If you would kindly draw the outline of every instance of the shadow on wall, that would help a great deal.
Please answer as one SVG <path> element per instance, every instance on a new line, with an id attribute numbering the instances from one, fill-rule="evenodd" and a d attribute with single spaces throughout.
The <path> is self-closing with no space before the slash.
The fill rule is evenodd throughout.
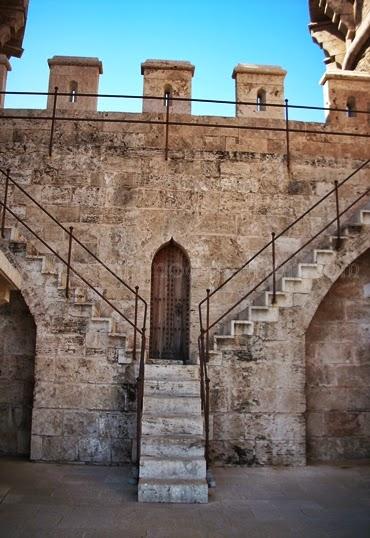
<path id="1" fill-rule="evenodd" d="M 0 306 L 0 455 L 29 455 L 30 451 L 31 419 L 32 415 L 35 355 L 36 327 L 32 316 L 19 291 L 12 291 L 10 303 Z"/>
<path id="2" fill-rule="evenodd" d="M 370 294 L 370 250 L 368 250 L 345 270 L 339 279 L 335 282 L 317 310 L 306 335 L 307 439 L 307 457 L 310 462 L 369 458 L 370 452 Z"/>

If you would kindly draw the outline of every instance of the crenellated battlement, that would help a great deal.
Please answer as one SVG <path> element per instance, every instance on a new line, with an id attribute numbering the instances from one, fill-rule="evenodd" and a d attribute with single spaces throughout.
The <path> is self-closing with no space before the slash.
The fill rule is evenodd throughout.
<path id="1" fill-rule="evenodd" d="M 245 64 L 239 64 L 233 69 L 232 77 L 235 81 L 235 116 L 240 119 L 259 120 L 284 120 L 286 102 L 284 83 L 287 72 L 280 66 Z M 55 88 L 57 88 L 56 110 L 68 110 L 68 112 L 97 112 L 99 79 L 103 71 L 102 63 L 98 58 L 87 57 L 55 56 L 47 61 L 50 68 L 47 107 L 48 111 L 53 109 Z M 141 63 L 141 73 L 143 77 L 143 113 L 192 115 L 192 79 L 196 68 L 189 61 L 179 61 L 151 59 Z M 324 107 L 337 110 L 327 110 L 326 119 L 329 124 L 366 129 L 369 124 L 367 111 L 370 105 L 370 74 L 354 71 L 333 70 L 326 72 L 320 83 L 324 90 Z M 11 68 L 8 60 L 4 57 L 0 62 L 0 86 L 5 92 L 7 73 Z M 0 99 L 0 108 L 3 108 L 3 99 Z M 299 102 L 295 104 L 310 105 Z"/>

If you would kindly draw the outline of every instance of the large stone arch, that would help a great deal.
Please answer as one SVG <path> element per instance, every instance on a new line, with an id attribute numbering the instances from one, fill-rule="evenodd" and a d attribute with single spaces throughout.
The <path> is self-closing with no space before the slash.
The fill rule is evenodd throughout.
<path id="1" fill-rule="evenodd" d="M 24 287 L 24 278 L 17 263 L 12 263 L 4 253 L 0 250 L 0 455 L 29 455 L 30 449 L 35 363 L 36 335 L 36 327 L 34 318 L 23 295 L 20 290 Z M 27 299 L 32 300 L 32 294 Z"/>
<path id="2" fill-rule="evenodd" d="M 332 263 L 325 266 L 322 276 L 314 281 L 312 291 L 307 302 L 302 310 L 300 321 L 301 328 L 305 334 L 320 304 L 329 291 L 332 286 L 338 279 L 345 270 L 370 248 L 370 232 L 368 227 L 363 225 L 362 232 L 351 238 L 346 240 L 345 244 L 337 253 Z"/>
<path id="3" fill-rule="evenodd" d="M 330 301 L 330 294 L 343 274 L 350 275 L 355 264 L 370 249 L 370 235 L 368 229 L 365 225 L 355 237 L 348 239 L 342 249 L 338 251 L 333 262 L 325 267 L 322 277 L 315 281 L 309 300 L 302 311 L 300 321 L 306 343 L 306 350 L 305 359 L 307 362 L 308 354 L 313 352 L 309 348 L 312 344 L 310 331 L 316 319 L 323 315 L 320 309 L 325 309 L 325 300 Z M 321 432 L 325 435 L 325 426 L 323 417 L 318 415 L 310 415 L 310 397 L 306 393 L 307 417 L 308 421 L 307 432 L 308 448 L 308 460 L 318 459 L 324 459 L 317 447 L 313 447 L 310 438 L 314 429 L 321 428 Z M 342 442 L 332 440 L 331 446 L 336 445 L 337 449 L 327 454 L 327 459 L 342 459 L 362 456 L 364 448 L 359 446 L 359 442 L 348 440 L 347 449 Z M 338 434 L 341 428 L 348 433 L 355 430 L 359 421 L 354 414 L 346 416 L 340 413 L 335 414 L 335 407 L 332 409 L 331 431 Z M 306 386 L 310 381 L 310 376 L 313 372 L 309 372 L 310 365 L 306 365 Z M 325 380 L 325 374 L 322 370 L 316 374 L 321 375 L 321 379 Z M 348 447 L 352 446 L 355 450 L 351 453 Z M 333 404 L 326 403 L 327 407 Z M 328 397 L 330 391 L 328 387 Z M 350 423 L 352 418 L 352 426 Z"/>
<path id="4" fill-rule="evenodd" d="M 32 419 L 35 362 L 36 330 L 34 319 L 20 291 L 12 289 L 9 294 L 8 301 L 0 305 L 0 455 L 24 456 L 30 454 L 31 425 Z"/>
<path id="5" fill-rule="evenodd" d="M 368 457 L 370 448 L 370 431 L 369 427 L 370 401 L 370 249 L 368 249 L 348 267 L 334 283 L 318 308 L 306 333 L 306 377 L 307 457 L 308 461 L 336 461 Z"/>

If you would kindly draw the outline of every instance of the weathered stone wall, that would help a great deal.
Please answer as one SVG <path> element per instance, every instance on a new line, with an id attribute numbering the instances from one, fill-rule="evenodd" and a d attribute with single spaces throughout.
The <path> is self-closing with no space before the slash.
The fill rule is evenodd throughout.
<path id="1" fill-rule="evenodd" d="M 307 408 L 307 430 L 308 458 L 312 461 L 330 461 L 368 457 L 370 448 L 370 290 L 370 251 L 368 251 L 350 265 L 332 287 L 320 306 L 313 319 L 306 336 Z"/>
<path id="2" fill-rule="evenodd" d="M 67 226 L 72 225 L 77 236 L 132 284 L 138 284 L 143 295 L 150 299 L 150 266 L 155 251 L 172 236 L 189 253 L 192 273 L 192 305 L 191 334 L 193 357 L 198 329 L 197 304 L 205 295 L 206 287 L 214 288 L 245 260 L 268 241 L 272 230 L 280 231 L 332 187 L 334 179 L 342 179 L 367 157 L 367 139 L 357 139 L 355 146 L 351 138 L 325 135 L 325 126 L 291 123 L 303 132 L 291 134 L 291 173 L 287 172 L 285 150 L 285 133 L 240 130 L 238 126 L 247 123 L 236 119 L 228 119 L 227 124 L 236 129 L 214 129 L 202 127 L 170 127 L 170 160 L 164 161 L 164 126 L 71 123 L 57 124 L 55 145 L 52 159 L 47 156 L 48 132 L 50 126 L 46 121 L 36 124 L 11 120 L 3 122 L 2 139 L 3 160 L 33 195 Z M 332 198 L 277 242 L 277 255 L 283 257 L 298 247 L 303 239 L 318 230 L 329 214 L 333 216 L 334 202 Z M 118 293 L 116 283 L 100 270 L 90 257 L 75 247 L 73 261 L 95 285 L 104 285 L 107 298 L 114 298 L 125 311 L 132 312 L 133 304 L 123 290 Z M 67 249 L 67 237 L 19 193 L 11 199 L 20 215 L 25 215 L 65 256 Z M 266 270 L 266 263 L 270 261 L 270 253 L 264 256 L 229 287 L 212 306 L 212 316 L 216 316 L 224 305 L 239 297 L 240 288 Z M 363 171 L 351 181 L 351 186 L 342 189 L 341 204 L 352 201 L 354 193 L 366 185 L 367 175 Z M 248 120 L 247 125 L 282 127 L 284 122 Z M 141 118 L 133 115 L 106 114 L 117 119 Z M 321 135 L 304 134 L 305 127 L 317 129 Z M 102 119 L 107 115 L 97 114 Z"/>
<path id="3" fill-rule="evenodd" d="M 30 453 L 31 421 L 33 397 L 36 329 L 34 321 L 20 293 L 12 291 L 10 303 L 0 306 L 0 455 L 26 455 Z"/>
<path id="4" fill-rule="evenodd" d="M 7 115 L 22 115 L 20 111 L 4 111 L 1 116 L 0 151 L 3 167 L 9 166 L 14 177 L 66 226 L 73 226 L 76 235 L 132 285 L 138 284 L 142 295 L 150 303 L 150 271 L 152 259 L 159 247 L 173 237 L 188 253 L 191 266 L 191 360 L 196 362 L 198 327 L 197 306 L 207 287 L 214 288 L 269 240 L 272 230 L 280 231 L 331 188 L 334 180 L 343 178 L 368 157 L 368 139 L 329 135 L 325 125 L 290 122 L 299 132 L 291 134 L 291 170 L 287 171 L 284 121 L 229 118 L 218 119 L 225 127 L 170 127 L 168 162 L 164 158 L 164 126 L 126 123 L 57 122 L 52 157 L 48 156 L 50 122 L 7 119 Z M 26 260 L 23 267 L 34 287 L 34 306 L 38 330 L 32 458 L 36 459 L 114 463 L 127 461 L 134 432 L 134 368 L 128 364 L 119 364 L 113 343 L 102 345 L 88 321 L 91 310 L 83 315 L 81 309 L 90 307 L 67 306 L 62 289 L 58 290 L 57 265 L 50 261 L 49 273 L 40 273 L 40 264 L 31 270 Z M 303 463 L 305 455 L 304 430 L 304 375 L 302 334 L 292 332 L 288 343 L 284 334 L 269 350 L 268 337 L 262 332 L 237 359 L 224 355 L 222 365 L 214 364 L 212 381 L 217 388 L 217 375 L 227 381 L 231 407 L 221 394 L 217 405 L 223 415 L 215 418 L 213 452 L 218 461 L 246 463 Z M 132 317 L 134 304 L 129 294 L 75 244 L 72 257 L 74 267 L 80 271 L 126 314 Z M 12 188 L 9 199 L 12 207 L 65 257 L 68 237 Z M 334 203 L 332 199 L 317 209 L 302 223 L 277 242 L 278 262 L 297 248 L 334 215 Z M 267 252 L 220 294 L 210 307 L 212 320 L 240 297 L 240 291 L 270 271 L 271 253 Z M 368 171 L 363 171 L 340 193 L 342 207 L 368 186 Z M 163 116 L 110 113 L 97 113 L 95 117 L 129 120 L 148 118 L 163 120 Z M 113 315 L 100 300 L 87 293 L 86 302 L 95 302 L 95 316 Z M 213 123 L 217 119 L 174 115 L 174 119 L 196 123 Z M 128 334 L 127 348 L 132 347 L 132 331 L 117 318 L 116 332 Z M 46 249 L 24 232 L 28 240 L 28 252 L 42 252 Z M 246 130 L 242 126 L 277 127 L 283 131 Z M 280 376 L 293 381 L 278 389 Z M 25 111 L 28 116 L 44 116 L 44 111 Z M 260 385 L 248 386 L 246 379 L 263 380 Z M 73 276 L 71 286 L 84 287 Z M 225 430 L 227 423 L 233 424 L 230 436 Z M 61 288 L 66 275 L 64 270 L 59 277 Z M 317 129 L 318 135 L 307 133 L 306 129 Z M 294 356 L 297 346 L 300 350 L 299 358 Z M 243 444 L 233 443 L 240 437 Z M 271 389 L 266 391 L 266 378 Z"/>
<path id="5" fill-rule="evenodd" d="M 297 331 L 280 331 L 272 327 L 266 335 L 266 327 L 256 327 L 256 335 L 240 341 L 238 350 L 232 349 L 223 351 L 211 360 L 209 367 L 211 394 L 211 415 L 212 431 L 211 450 L 212 458 L 216 464 L 266 465 L 301 465 L 305 463 L 304 376 L 303 352 L 304 344 Z"/>

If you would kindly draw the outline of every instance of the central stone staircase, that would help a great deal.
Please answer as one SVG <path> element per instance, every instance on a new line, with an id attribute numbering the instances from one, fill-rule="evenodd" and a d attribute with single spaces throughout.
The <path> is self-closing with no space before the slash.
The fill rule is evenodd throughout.
<path id="1" fill-rule="evenodd" d="M 195 365 L 167 364 L 154 364 L 146 364 L 145 375 L 142 426 L 141 450 L 138 491 L 138 500 L 143 502 L 190 503 L 208 503 L 208 486 L 206 478 L 206 464 L 204 453 L 203 419 L 201 410 L 199 366 Z"/>

